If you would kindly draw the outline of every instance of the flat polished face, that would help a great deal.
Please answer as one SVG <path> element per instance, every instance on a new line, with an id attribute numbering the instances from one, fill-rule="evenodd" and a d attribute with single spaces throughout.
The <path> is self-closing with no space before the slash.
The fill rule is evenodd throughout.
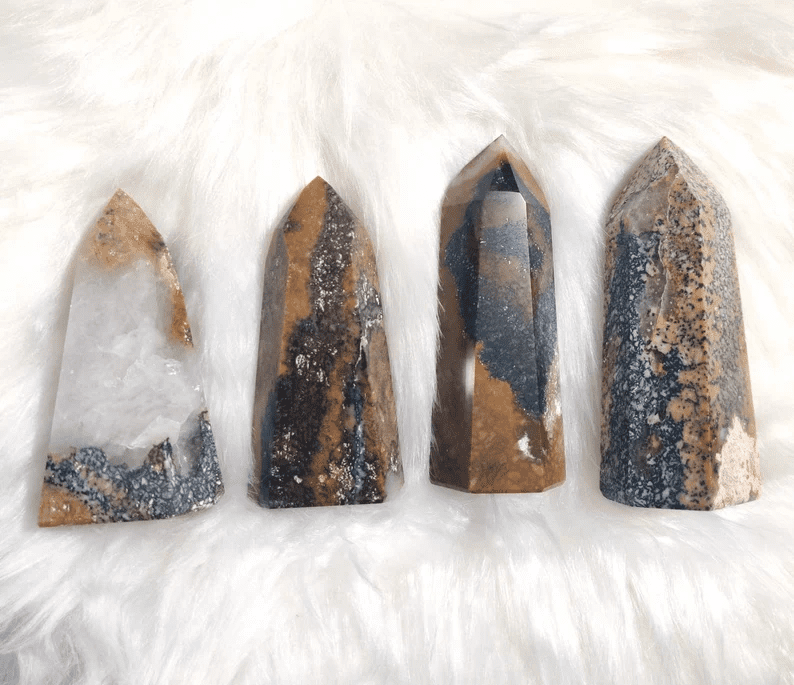
<path id="1" fill-rule="evenodd" d="M 430 475 L 434 483 L 472 492 L 539 492 L 563 482 L 566 473 L 559 391 L 558 352 L 550 219 L 546 200 L 531 173 L 501 137 L 466 166 L 448 188 L 442 211 L 439 260 L 439 313 L 441 332 L 437 376 L 437 400 L 433 414 L 433 444 L 431 448 Z"/>
<path id="2" fill-rule="evenodd" d="M 208 417 L 182 291 L 165 242 L 137 204 L 124 191 L 117 191 L 78 254 L 64 349 L 49 446 L 39 517 L 40 526 L 166 518 L 212 505 L 223 491 L 211 426 Z"/>
<path id="3" fill-rule="evenodd" d="M 694 509 L 714 509 L 755 499 L 760 491 L 760 463 L 756 445 L 754 416 L 730 216 L 722 196 L 682 150 L 665 138 L 647 154 L 617 199 L 608 220 L 605 277 L 606 314 L 604 344 L 601 489 L 607 498 L 633 506 Z"/>
<path id="4" fill-rule="evenodd" d="M 373 503 L 382 502 L 390 488 L 402 482 L 395 407 L 375 258 L 367 232 L 332 188 L 319 177 L 304 189 L 282 225 L 273 234 L 266 262 L 254 410 L 253 443 L 255 466 L 251 491 L 261 505 L 275 508 Z"/>

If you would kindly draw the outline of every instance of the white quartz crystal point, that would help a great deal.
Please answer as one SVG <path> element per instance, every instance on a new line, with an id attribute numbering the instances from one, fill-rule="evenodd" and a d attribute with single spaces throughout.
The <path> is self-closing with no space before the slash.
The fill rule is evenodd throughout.
<path id="1" fill-rule="evenodd" d="M 211 505 L 223 490 L 182 291 L 165 242 L 137 204 L 120 189 L 105 209 L 95 228 L 79 251 L 49 447 L 39 525 L 162 518 Z"/>

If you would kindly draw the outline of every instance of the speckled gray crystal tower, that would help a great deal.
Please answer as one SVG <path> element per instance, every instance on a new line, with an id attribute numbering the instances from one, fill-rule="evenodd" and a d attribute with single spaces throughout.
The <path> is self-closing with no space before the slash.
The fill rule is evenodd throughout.
<path id="1" fill-rule="evenodd" d="M 211 506 L 223 492 L 213 436 L 199 379 L 198 364 L 181 289 L 165 242 L 137 204 L 120 189 L 113 197 L 78 253 L 68 322 L 39 511 L 39 526 L 49 526 L 168 518 Z"/>
<path id="2" fill-rule="evenodd" d="M 303 190 L 282 225 L 275 230 L 266 260 L 253 424 L 254 475 L 250 492 L 262 506 L 274 508 L 377 503 L 383 501 L 391 489 L 403 483 L 391 375 L 375 257 L 367 232 L 330 185 L 318 177 Z"/>
<path id="3" fill-rule="evenodd" d="M 439 259 L 439 292 L 440 348 L 437 366 L 437 399 L 433 413 L 433 440 L 430 457 L 430 478 L 437 484 L 476 493 L 514 493 L 543 491 L 565 481 L 565 459 L 559 385 L 559 368 L 551 226 L 547 202 L 534 177 L 501 136 L 466 166 L 448 187 L 442 210 Z"/>
<path id="4" fill-rule="evenodd" d="M 606 316 L 604 338 L 601 491 L 608 498 L 631 506 L 709 510 L 757 499 L 760 491 L 760 468 L 736 265 L 729 212 L 720 194 L 684 152 L 664 137 L 645 157 L 617 199 L 608 219 L 605 276 Z"/>

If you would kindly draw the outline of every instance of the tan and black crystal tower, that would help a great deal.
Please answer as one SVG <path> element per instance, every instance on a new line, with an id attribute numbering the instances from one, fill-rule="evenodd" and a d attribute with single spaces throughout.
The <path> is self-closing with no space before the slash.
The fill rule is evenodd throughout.
<path id="1" fill-rule="evenodd" d="M 375 258 L 368 233 L 330 185 L 318 177 L 304 189 L 286 218 L 273 235 L 266 261 L 254 408 L 253 445 L 255 460 L 252 493 L 261 505 L 273 508 L 372 503 L 382 502 L 393 485 L 403 482 L 391 374 Z"/>
<path id="2" fill-rule="evenodd" d="M 664 137 L 643 159 L 614 204 L 608 219 L 605 273 L 605 327 L 604 331 L 601 490 L 607 498 L 632 506 L 687 509 L 715 509 L 756 499 L 760 491 L 760 466 L 730 215 L 718 191 L 682 150 Z"/>
<path id="3" fill-rule="evenodd" d="M 535 179 L 502 136 L 467 165 L 448 188 L 442 209 L 439 258 L 439 293 L 440 347 L 437 365 L 437 396 L 433 414 L 433 439 L 430 458 L 430 478 L 437 484 L 476 493 L 507 493 L 540 492 L 565 481 L 565 460 L 559 384 L 559 365 L 551 229 L 548 204 Z"/>

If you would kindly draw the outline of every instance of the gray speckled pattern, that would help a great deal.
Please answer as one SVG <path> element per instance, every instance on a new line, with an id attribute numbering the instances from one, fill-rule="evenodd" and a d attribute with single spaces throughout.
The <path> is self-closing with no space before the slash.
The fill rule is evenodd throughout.
<path id="1" fill-rule="evenodd" d="M 686 154 L 665 138 L 645 157 L 618 198 L 608 219 L 605 282 L 606 311 L 604 349 L 601 488 L 605 497 L 633 506 L 694 509 L 712 509 L 756 499 L 760 491 L 760 465 L 755 440 L 755 424 L 729 211 L 722 197 Z"/>
<path id="2" fill-rule="evenodd" d="M 58 520 L 59 514 L 78 518 L 68 523 L 92 523 L 130 521 L 167 518 L 206 508 L 214 504 L 223 492 L 223 488 L 213 435 L 206 410 L 196 418 L 196 430 L 189 447 L 193 464 L 188 473 L 178 475 L 169 439 L 152 448 L 142 466 L 130 469 L 123 465 L 112 465 L 103 451 L 99 448 L 88 446 L 73 450 L 68 455 L 48 455 L 44 481 L 45 492 L 50 491 L 42 500 L 42 513 L 47 515 L 45 520 Z"/>

